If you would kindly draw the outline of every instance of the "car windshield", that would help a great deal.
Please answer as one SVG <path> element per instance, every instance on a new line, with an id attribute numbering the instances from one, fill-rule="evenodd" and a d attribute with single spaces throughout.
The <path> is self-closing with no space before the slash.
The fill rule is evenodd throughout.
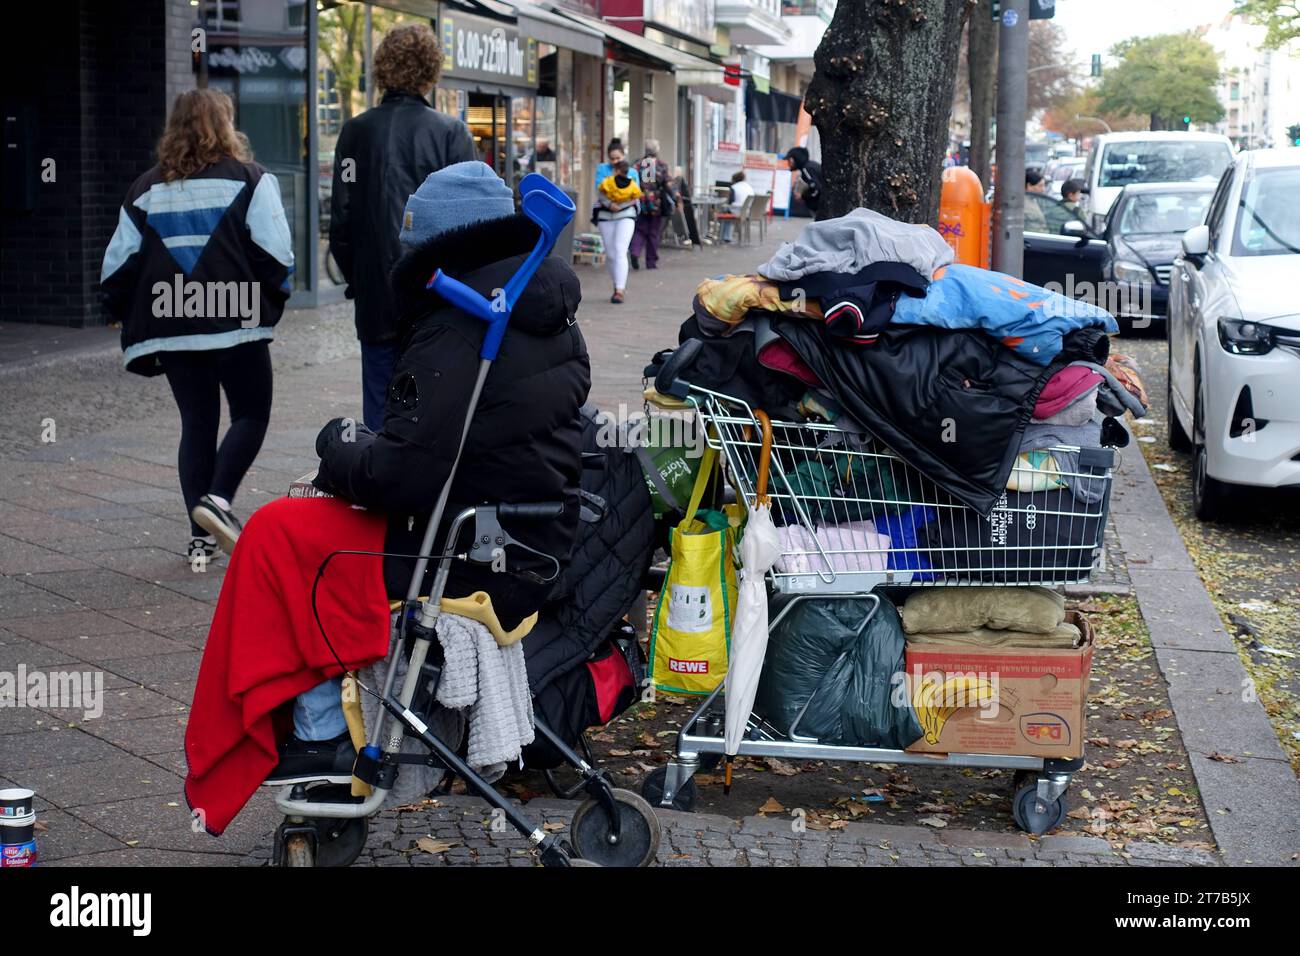
<path id="1" fill-rule="evenodd" d="M 1182 233 L 1203 221 L 1212 194 L 1207 191 L 1139 194 L 1128 196 L 1120 211 L 1115 230 L 1119 235 Z"/>
<path id="2" fill-rule="evenodd" d="M 1300 254 L 1300 166 L 1258 170 L 1244 187 L 1239 205 L 1232 245 L 1232 256 L 1251 256 Z"/>
<path id="3" fill-rule="evenodd" d="M 1158 141 L 1114 143 L 1107 146 L 1103 154 L 1099 185 L 1103 187 L 1123 186 L 1132 183 L 1186 181 L 1216 182 L 1232 160 L 1231 150 L 1225 143 L 1196 140 L 1191 141 L 1165 140 Z"/>

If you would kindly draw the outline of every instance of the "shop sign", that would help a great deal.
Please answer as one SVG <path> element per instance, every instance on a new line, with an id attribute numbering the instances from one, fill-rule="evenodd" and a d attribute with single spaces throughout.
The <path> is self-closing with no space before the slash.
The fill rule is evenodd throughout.
<path id="1" fill-rule="evenodd" d="M 440 33 L 444 56 L 443 72 L 448 77 L 465 80 L 477 80 L 533 88 L 538 85 L 538 59 L 537 44 L 534 39 L 522 36 L 515 25 L 455 12 L 443 12 L 440 23 Z"/>
<path id="2" fill-rule="evenodd" d="M 657 25 L 686 36 L 693 37 L 707 44 L 714 43 L 716 30 L 715 19 L 715 4 L 710 0 L 644 0 L 643 14 L 645 23 Z"/>

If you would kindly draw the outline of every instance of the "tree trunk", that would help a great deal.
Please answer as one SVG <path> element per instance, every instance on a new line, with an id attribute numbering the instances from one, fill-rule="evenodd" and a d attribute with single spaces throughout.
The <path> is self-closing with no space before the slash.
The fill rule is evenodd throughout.
<path id="1" fill-rule="evenodd" d="M 996 102 L 997 36 L 992 14 L 992 0 L 978 0 L 977 5 L 971 9 L 968 31 L 968 71 L 970 92 L 971 142 L 968 164 L 986 189 L 991 183 L 992 153 L 992 126 Z"/>
<path id="2" fill-rule="evenodd" d="M 820 133 L 824 185 L 817 218 L 837 217 L 861 205 L 905 222 L 937 222 L 943 156 L 946 150 L 960 40 L 970 0 L 862 0 L 840 3 L 815 55 L 815 73 L 804 101 Z"/>

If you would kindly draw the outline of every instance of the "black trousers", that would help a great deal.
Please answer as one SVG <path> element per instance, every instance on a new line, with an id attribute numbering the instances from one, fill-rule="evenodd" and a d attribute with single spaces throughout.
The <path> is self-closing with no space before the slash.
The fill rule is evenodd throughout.
<path id="1" fill-rule="evenodd" d="M 160 361 L 180 412 L 182 429 L 178 455 L 179 476 L 188 515 L 202 495 L 213 494 L 232 502 L 239 485 L 260 450 L 268 425 L 272 399 L 272 370 L 268 341 L 259 341 L 218 350 L 161 352 Z M 225 392 L 231 422 L 219 446 L 220 395 Z M 191 530 L 194 535 L 206 534 L 191 518 Z"/>

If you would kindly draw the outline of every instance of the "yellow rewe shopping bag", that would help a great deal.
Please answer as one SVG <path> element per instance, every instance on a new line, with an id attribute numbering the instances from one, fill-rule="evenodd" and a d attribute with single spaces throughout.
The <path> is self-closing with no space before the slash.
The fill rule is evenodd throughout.
<path id="1" fill-rule="evenodd" d="M 738 595 L 733 549 L 735 530 L 728 522 L 728 512 L 699 512 L 699 505 L 716 467 L 716 450 L 706 448 L 685 517 L 670 533 L 670 562 L 665 585 L 659 596 L 650 643 L 653 685 L 660 691 L 700 695 L 711 693 L 726 677 L 732 620 Z"/>

